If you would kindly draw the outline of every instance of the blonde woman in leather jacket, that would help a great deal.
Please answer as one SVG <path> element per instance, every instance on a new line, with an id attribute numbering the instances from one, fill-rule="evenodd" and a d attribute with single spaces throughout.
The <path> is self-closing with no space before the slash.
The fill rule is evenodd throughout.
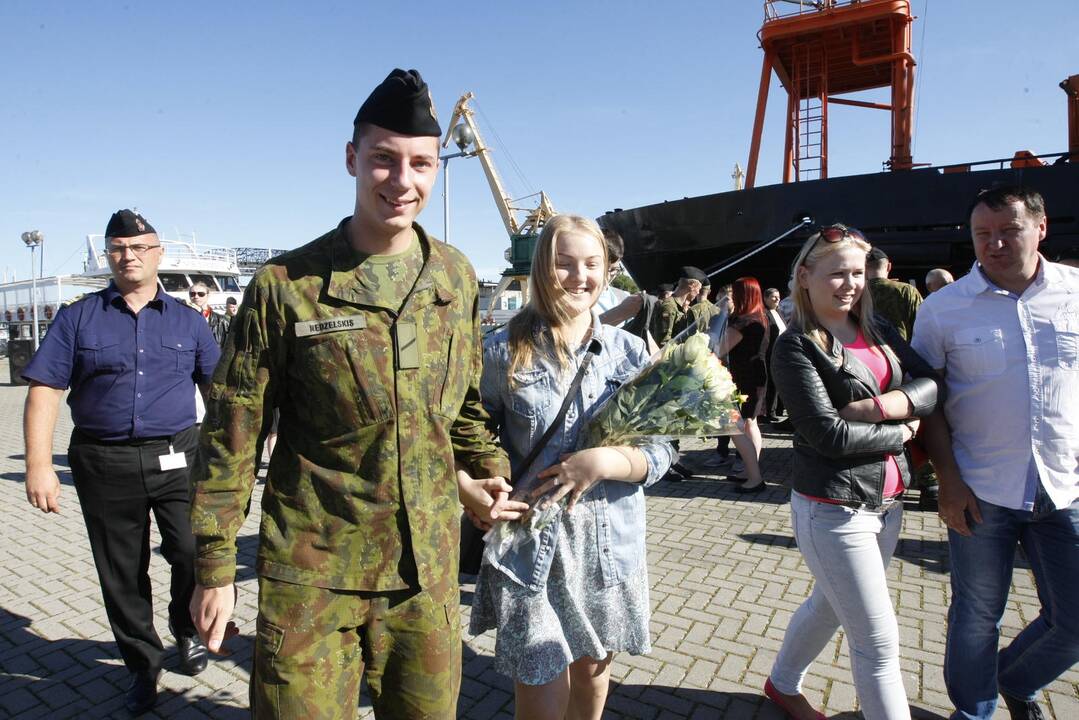
<path id="1" fill-rule="evenodd" d="M 870 246 L 859 231 L 838 224 L 821 229 L 807 240 L 795 263 L 791 285 L 794 308 L 791 328 L 777 340 L 770 370 L 795 428 L 791 502 L 794 536 L 816 583 L 810 597 L 794 614 L 765 688 L 765 694 L 793 717 L 808 720 L 822 717 L 801 693 L 802 682 L 812 662 L 842 625 L 849 643 L 853 676 L 863 714 L 869 720 L 911 718 L 899 666 L 897 624 L 886 582 L 886 570 L 896 546 L 902 518 L 902 494 L 911 477 L 904 446 L 917 430 L 918 417 L 931 413 L 937 401 L 938 383 L 932 376 L 903 381 L 914 362 L 899 361 L 912 355 L 907 347 L 889 346 L 874 319 L 869 292 L 865 292 L 865 262 Z"/>

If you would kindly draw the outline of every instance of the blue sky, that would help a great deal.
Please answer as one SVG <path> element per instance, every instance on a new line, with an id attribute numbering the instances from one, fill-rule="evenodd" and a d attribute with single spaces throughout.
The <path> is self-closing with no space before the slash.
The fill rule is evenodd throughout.
<path id="1" fill-rule="evenodd" d="M 354 205 L 354 185 L 344 168 L 344 148 L 357 107 L 392 67 L 418 68 L 429 82 L 443 123 L 463 91 L 476 92 L 481 125 L 512 196 L 545 190 L 558 210 L 596 216 L 606 210 L 728 190 L 735 161 L 746 165 L 761 62 L 756 35 L 763 19 L 762 0 L 575 2 L 415 2 L 404 4 L 354 2 L 64 2 L 5 0 L 0 6 L 0 249 L 0 268 L 28 278 L 30 258 L 18 235 L 36 228 L 46 233 L 45 273 L 80 271 L 85 234 L 102 232 L 113 209 L 137 205 L 166 237 L 192 232 L 210 245 L 297 247 L 334 226 Z M 915 161 L 942 164 L 1008 156 L 1020 148 L 1042 153 L 1066 150 L 1065 96 L 1056 83 L 1079 70 L 1072 0 L 952 2 L 913 0 L 919 84 Z M 452 163 L 450 240 L 470 257 L 482 277 L 496 277 L 508 240 L 476 159 Z M 832 106 L 831 175 L 877 171 L 888 155 L 887 113 Z M 782 141 L 778 82 L 774 81 L 757 184 L 778 182 Z M 436 235 L 443 235 L 441 181 L 420 221 Z"/>

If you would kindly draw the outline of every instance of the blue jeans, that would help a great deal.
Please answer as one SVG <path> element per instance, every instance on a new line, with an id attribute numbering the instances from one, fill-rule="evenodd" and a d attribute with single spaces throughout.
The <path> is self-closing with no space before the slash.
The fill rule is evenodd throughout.
<path id="1" fill-rule="evenodd" d="M 974 534 L 969 538 L 949 530 L 952 600 L 949 610 L 944 672 L 946 687 L 956 709 L 953 719 L 989 719 L 994 713 L 999 691 L 1016 698 L 1029 700 L 1079 660 L 1079 534 L 1079 502 L 1057 511 L 1039 485 L 1033 511 L 1014 510 L 977 500 L 983 522 L 970 525 Z M 1032 569 L 1042 609 L 1038 617 L 1019 633 L 1009 646 L 998 652 L 999 630 L 1011 582 L 1017 541 L 1021 545 Z"/>
<path id="2" fill-rule="evenodd" d="M 883 511 L 860 510 L 814 501 L 796 492 L 791 493 L 792 524 L 796 540 L 805 562 L 815 578 L 814 590 L 792 617 L 770 675 L 773 684 L 780 693 L 795 694 L 801 691 L 802 682 L 811 664 L 830 641 L 840 625 L 845 629 L 849 646 L 854 681 L 865 720 L 909 720 L 910 714 L 900 670 L 898 627 L 887 585 L 886 570 L 896 547 L 902 521 L 902 505 L 898 503 Z"/>

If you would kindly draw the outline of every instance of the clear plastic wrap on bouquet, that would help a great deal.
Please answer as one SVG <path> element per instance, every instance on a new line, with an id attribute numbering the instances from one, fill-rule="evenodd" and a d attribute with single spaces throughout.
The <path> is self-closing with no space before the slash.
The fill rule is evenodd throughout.
<path id="1" fill-rule="evenodd" d="M 695 332 L 696 328 L 689 328 L 663 347 L 636 376 L 618 388 L 592 416 L 579 436 L 578 449 L 638 445 L 657 440 L 687 437 L 707 437 L 741 434 L 740 404 L 745 398 L 739 394 L 728 370 L 714 352 L 719 349 L 727 324 L 727 311 L 723 308 L 711 321 L 705 332 Z M 545 507 L 541 499 L 534 503 L 535 509 L 519 521 L 499 523 L 487 533 L 485 556 L 495 564 L 514 547 L 532 540 L 562 512 L 565 501 Z M 517 486 L 515 495 L 528 490 Z"/>

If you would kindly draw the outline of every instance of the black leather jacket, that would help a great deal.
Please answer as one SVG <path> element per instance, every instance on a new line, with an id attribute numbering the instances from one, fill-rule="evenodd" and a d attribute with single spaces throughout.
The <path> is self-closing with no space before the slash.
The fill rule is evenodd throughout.
<path id="1" fill-rule="evenodd" d="M 875 396 L 897 388 L 910 398 L 916 416 L 927 416 L 935 407 L 943 385 L 928 369 L 924 376 L 903 383 L 904 371 L 911 372 L 917 360 L 902 365 L 890 346 L 882 345 L 891 368 L 891 384 L 882 391 L 869 368 L 835 340 L 827 354 L 812 338 L 794 328 L 778 337 L 771 365 L 775 385 L 794 426 L 792 488 L 803 494 L 859 504 L 871 509 L 879 508 L 882 502 L 886 454 L 895 455 L 904 484 L 910 485 L 909 463 L 904 447 L 902 430 L 899 421 L 878 424 L 845 421 L 837 412 L 850 402 Z M 904 346 L 902 355 L 907 356 L 909 349 Z"/>

